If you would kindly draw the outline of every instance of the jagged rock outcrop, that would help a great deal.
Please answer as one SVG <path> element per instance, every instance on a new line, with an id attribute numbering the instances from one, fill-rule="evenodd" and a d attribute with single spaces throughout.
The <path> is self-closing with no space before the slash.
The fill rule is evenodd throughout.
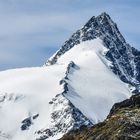
<path id="1" fill-rule="evenodd" d="M 116 103 L 112 108 L 110 112 L 110 113 L 105 121 L 93 126 L 94 127 L 89 128 L 85 127 L 81 127 L 79 130 L 73 131 L 67 134 L 62 138 L 59 140 L 139 140 L 140 138 L 140 94 L 136 94 L 138 95 L 133 95 L 131 98 L 119 103 Z"/>
<path id="2" fill-rule="evenodd" d="M 22 132 L 23 131 L 28 130 L 33 123 L 35 119 L 39 116 L 39 114 L 35 114 L 37 115 L 31 116 L 29 117 L 24 119 L 21 123 L 22 124 L 21 127 Z"/>
<path id="3" fill-rule="evenodd" d="M 49 103 L 53 105 L 53 112 L 51 114 L 52 118 L 51 122 L 51 126 L 49 128 L 45 128 L 36 132 L 36 133 L 38 136 L 39 137 L 35 140 L 45 140 L 50 137 L 52 137 L 60 133 L 64 134 L 70 131 L 71 130 L 75 130 L 84 125 L 87 126 L 91 126 L 92 124 L 89 119 L 85 117 L 81 112 L 81 111 L 71 104 L 71 102 L 64 97 L 63 94 L 60 94 L 53 98 L 52 101 Z"/>

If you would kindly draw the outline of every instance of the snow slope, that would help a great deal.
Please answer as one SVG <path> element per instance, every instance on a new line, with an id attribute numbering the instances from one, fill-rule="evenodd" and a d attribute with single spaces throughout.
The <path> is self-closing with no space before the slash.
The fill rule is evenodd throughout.
<path id="1" fill-rule="evenodd" d="M 0 103 L 1 108 L 0 109 L 0 131 L 9 135 L 8 137 L 12 138 L 14 140 L 23 140 L 30 140 L 35 138 L 33 136 L 35 131 L 43 128 L 49 125 L 50 125 L 51 120 L 51 116 L 52 109 L 50 105 L 49 106 L 49 101 L 57 94 L 62 92 L 62 88 L 59 84 L 59 81 L 63 75 L 64 67 L 58 65 L 58 66 L 55 65 L 50 67 L 27 68 L 10 70 L 2 72 L 0 72 L 0 94 L 1 98 Z M 26 118 L 36 115 L 36 113 L 40 115 L 34 120 L 33 124 L 29 130 L 25 132 L 21 131 L 21 122 Z M 0 139 L 3 140 L 3 137 Z"/>
<path id="2" fill-rule="evenodd" d="M 106 117 L 110 111 L 110 107 L 115 103 L 125 99 L 126 98 L 128 98 L 131 94 L 127 88 L 126 88 L 124 83 L 108 68 L 112 64 L 107 60 L 104 57 L 108 50 L 104 47 L 102 41 L 99 39 L 94 39 L 96 40 L 88 41 L 84 42 L 74 47 L 69 51 L 59 58 L 58 63 L 62 64 L 66 62 L 71 60 L 73 57 L 72 61 L 79 67 L 79 70 L 74 71 L 74 73 L 69 75 L 69 78 L 68 83 L 70 87 L 70 91 L 65 95 L 72 103 L 82 111 L 84 115 L 88 117 L 93 123 L 97 123 L 99 121 L 103 121 Z"/>
<path id="3" fill-rule="evenodd" d="M 111 71 L 109 67 L 111 64 L 107 59 L 106 61 L 105 55 L 108 51 L 101 40 L 98 38 L 91 41 L 85 41 L 78 45 L 76 45 L 59 58 L 56 64 L 50 66 L 31 68 L 16 69 L 0 72 L 0 140 L 5 140 L 9 139 L 14 140 L 32 140 L 36 139 L 41 140 L 46 139 L 50 131 L 52 135 L 60 137 L 74 127 L 76 120 L 79 121 L 78 127 L 83 124 L 82 120 L 87 121 L 87 119 L 93 123 L 96 123 L 105 119 L 114 103 L 121 101 L 131 96 L 131 94 L 124 83 Z M 80 118 L 74 119 L 72 111 L 74 110 L 71 108 L 75 108 L 75 115 L 77 113 Z M 69 65 L 72 60 L 76 68 L 71 66 L 68 70 L 68 65 Z M 63 80 L 65 82 L 65 86 L 59 82 Z M 53 119 L 52 118 L 52 114 L 58 112 Z M 47 132 L 49 127 L 50 129 L 46 137 L 46 130 Z M 50 137 L 49 139 L 57 139 L 54 137 Z M 53 126 L 57 128 L 53 131 Z M 59 129 L 59 125 L 61 125 L 61 129 Z M 71 110 L 68 113 L 67 110 Z M 61 116 L 56 116 L 59 114 Z"/>

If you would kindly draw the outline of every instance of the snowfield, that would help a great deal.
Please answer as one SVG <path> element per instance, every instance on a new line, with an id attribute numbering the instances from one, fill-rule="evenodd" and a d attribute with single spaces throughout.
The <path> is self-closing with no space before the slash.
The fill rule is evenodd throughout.
<path id="1" fill-rule="evenodd" d="M 60 82 L 65 76 L 68 64 L 73 61 L 78 68 L 77 69 L 71 68 L 66 81 L 68 85 L 68 92 L 64 94 L 65 98 L 67 99 L 77 108 L 94 124 L 104 120 L 108 114 L 111 108 L 114 103 L 118 102 L 130 97 L 131 94 L 125 84 L 111 71 L 109 67 L 112 64 L 105 58 L 105 54 L 108 50 L 104 46 L 101 40 L 98 38 L 91 41 L 85 41 L 80 44 L 75 46 L 59 58 L 56 64 L 49 66 L 28 68 L 16 69 L 4 71 L 0 72 L 0 140 L 35 140 L 40 136 L 36 132 L 42 129 L 48 128 L 52 125 L 51 122 L 51 114 L 54 110 L 50 102 L 55 96 L 62 93 L 64 89 Z M 29 126 L 23 126 L 24 122 L 21 122 L 28 117 L 31 122 L 29 122 Z M 53 140 L 58 138 L 62 136 L 60 131 L 56 137 L 50 137 L 49 140 Z"/>
<path id="2" fill-rule="evenodd" d="M 9 70 L 0 73 L 0 84 L 1 82 L 0 91 L 0 95 L 1 99 L 0 104 L 1 108 L 0 109 L 0 131 L 9 135 L 9 137 L 13 138 L 13 140 L 23 140 L 30 140 L 34 138 L 34 132 L 47 126 L 50 125 L 50 118 L 51 108 L 49 104 L 49 101 L 58 94 L 62 92 L 62 88 L 59 84 L 59 81 L 63 75 L 64 67 L 57 65 L 59 66 L 53 65 L 55 66 L 48 67 L 32 68 L 28 68 Z M 35 115 L 39 114 L 38 118 L 35 119 L 33 124 L 29 130 L 25 131 L 26 132 L 21 131 L 21 124 L 22 120 L 31 116 Z M 3 139 L 2 137 L 1 140 Z"/>

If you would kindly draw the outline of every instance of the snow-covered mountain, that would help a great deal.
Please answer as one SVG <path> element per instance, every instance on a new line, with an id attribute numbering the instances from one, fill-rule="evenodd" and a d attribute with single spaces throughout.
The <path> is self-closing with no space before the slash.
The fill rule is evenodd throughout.
<path id="1" fill-rule="evenodd" d="M 105 12 L 97 17 L 92 17 L 82 28 L 72 35 L 70 39 L 66 41 L 62 47 L 47 61 L 43 67 L 26 68 L 9 70 L 0 72 L 0 140 L 55 140 L 71 130 L 76 129 L 84 125 L 89 126 L 104 120 L 108 114 L 113 104 L 128 98 L 132 95 L 132 91 L 135 92 L 139 90 L 140 80 L 140 52 L 128 45 L 118 30 L 116 25 Z"/>
<path id="2" fill-rule="evenodd" d="M 140 52 L 134 48 L 129 45 L 125 40 L 118 29 L 116 23 L 114 23 L 108 14 L 104 13 L 102 13 L 102 14 L 96 17 L 93 16 L 84 26 L 71 36 L 71 38 L 65 42 L 63 46 L 46 62 L 46 65 L 51 65 L 56 63 L 59 57 L 60 57 L 65 53 L 76 45 L 86 41 L 89 40 L 93 40 L 96 38 L 100 38 L 103 42 L 104 46 L 108 49 L 107 53 L 105 54 L 105 58 L 109 60 L 112 64 L 111 68 L 114 73 L 119 76 L 122 81 L 128 83 L 136 88 L 135 89 L 134 93 L 140 90 Z"/>

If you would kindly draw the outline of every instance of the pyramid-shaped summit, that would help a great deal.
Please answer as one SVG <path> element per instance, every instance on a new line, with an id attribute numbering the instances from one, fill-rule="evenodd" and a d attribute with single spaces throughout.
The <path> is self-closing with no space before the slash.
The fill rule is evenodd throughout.
<path id="1" fill-rule="evenodd" d="M 115 37 L 122 41 L 120 42 L 125 42 L 124 38 L 123 37 L 119 31 L 117 27 L 116 23 L 114 23 L 108 14 L 104 12 L 100 15 L 96 17 L 94 16 L 80 29 L 73 34 L 64 44 L 60 49 L 60 50 L 56 52 L 56 54 L 47 61 L 46 65 L 50 65 L 56 63 L 58 58 L 74 46 L 81 43 L 81 42 L 94 39 L 98 37 L 105 40 L 106 37 L 111 37 L 109 38 Z"/>
<path id="2" fill-rule="evenodd" d="M 108 50 L 106 54 L 106 59 L 108 59 L 112 64 L 111 69 L 115 74 L 119 76 L 122 81 L 126 83 L 131 85 L 133 88 L 132 87 L 133 92 L 139 92 L 140 90 L 140 52 L 134 48 L 132 47 L 127 43 L 122 35 L 119 30 L 116 23 L 114 22 L 108 14 L 105 12 L 96 17 L 94 15 L 83 27 L 75 32 L 64 44 L 51 58 L 47 60 L 46 65 L 51 65 L 55 64 L 60 57 L 76 45 L 81 44 L 79 43 L 83 42 L 96 39 L 96 38 L 100 38 L 103 42 L 105 46 Z"/>

